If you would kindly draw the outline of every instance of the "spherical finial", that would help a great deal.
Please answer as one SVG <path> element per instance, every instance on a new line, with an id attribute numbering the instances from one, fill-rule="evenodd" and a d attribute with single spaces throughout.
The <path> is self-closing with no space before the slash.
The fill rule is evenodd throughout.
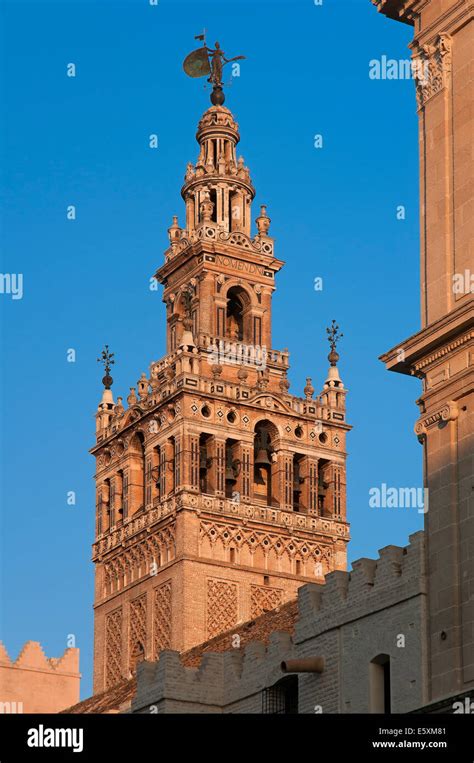
<path id="1" fill-rule="evenodd" d="M 306 399 L 311 400 L 315 390 L 312 384 L 312 382 L 311 377 L 307 377 L 306 380 L 306 384 L 304 388 L 304 392 Z"/>
<path id="2" fill-rule="evenodd" d="M 216 106 L 222 106 L 225 100 L 225 95 L 221 86 L 215 85 L 211 93 L 210 98 L 212 104 Z"/>
<path id="3" fill-rule="evenodd" d="M 331 366 L 336 366 L 339 359 L 339 355 L 336 350 L 337 344 L 343 336 L 343 334 L 339 332 L 339 327 L 333 318 L 331 326 L 326 329 L 331 350 L 328 356 Z"/>
<path id="4" fill-rule="evenodd" d="M 108 345 L 105 345 L 105 347 L 101 354 L 101 357 L 97 358 L 97 362 L 103 363 L 105 371 L 105 375 L 102 379 L 102 382 L 105 388 L 106 389 L 110 389 L 113 383 L 113 379 L 109 373 L 111 366 L 116 362 L 112 359 L 114 358 L 114 353 L 110 353 Z"/>

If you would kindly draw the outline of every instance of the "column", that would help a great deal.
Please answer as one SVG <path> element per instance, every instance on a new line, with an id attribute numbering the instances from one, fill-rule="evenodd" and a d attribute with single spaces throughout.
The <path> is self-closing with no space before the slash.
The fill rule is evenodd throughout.
<path id="1" fill-rule="evenodd" d="M 250 502 L 252 498 L 253 454 L 253 443 L 242 443 L 241 448 L 241 473 L 240 477 L 241 495 L 241 500 L 244 502 Z"/>
<path id="2" fill-rule="evenodd" d="M 293 507 L 293 454 L 287 451 L 279 451 L 278 455 L 279 495 L 280 510 L 292 511 Z"/>
<path id="3" fill-rule="evenodd" d="M 213 460 L 212 464 L 213 480 L 216 496 L 225 497 L 225 439 L 220 439 L 214 436 L 213 443 Z"/>

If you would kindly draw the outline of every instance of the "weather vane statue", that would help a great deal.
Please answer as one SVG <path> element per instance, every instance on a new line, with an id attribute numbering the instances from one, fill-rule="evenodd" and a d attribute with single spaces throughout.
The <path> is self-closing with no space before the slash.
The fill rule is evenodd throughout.
<path id="1" fill-rule="evenodd" d="M 210 98 L 213 105 L 223 105 L 225 98 L 223 90 L 223 67 L 228 63 L 246 58 L 242 55 L 227 59 L 218 42 L 215 43 L 215 49 L 209 48 L 206 44 L 205 33 L 195 36 L 195 39 L 203 40 L 203 46 L 191 52 L 184 60 L 183 65 L 185 73 L 194 78 L 209 75 L 207 81 L 213 84 L 213 88 Z"/>
<path id="2" fill-rule="evenodd" d="M 109 348 L 106 344 L 104 350 L 102 350 L 101 357 L 97 358 L 97 362 L 103 363 L 105 370 L 105 375 L 102 380 L 103 385 L 106 389 L 110 389 L 113 383 L 113 379 L 110 374 L 111 366 L 115 363 L 114 359 L 114 353 L 109 353 Z"/>
<path id="3" fill-rule="evenodd" d="M 339 355 L 336 350 L 337 344 L 343 336 L 343 334 L 339 332 L 339 327 L 334 319 L 333 319 L 330 327 L 325 329 L 328 335 L 328 340 L 330 344 L 331 349 L 328 358 L 332 366 L 336 366 L 339 359 Z"/>

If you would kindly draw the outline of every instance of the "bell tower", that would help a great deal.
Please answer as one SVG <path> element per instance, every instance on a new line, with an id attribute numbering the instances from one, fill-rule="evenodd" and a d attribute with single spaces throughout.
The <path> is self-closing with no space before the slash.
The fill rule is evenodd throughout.
<path id="1" fill-rule="evenodd" d="M 268 234 L 270 220 L 263 205 L 256 220 L 257 234 L 251 238 L 251 207 L 255 192 L 242 157 L 236 158 L 236 147 L 240 138 L 237 125 L 230 111 L 222 106 L 212 106 L 203 116 L 198 125 L 197 138 L 200 148 L 196 165 L 188 164 L 182 194 L 186 208 L 186 225 L 181 229 L 175 216 L 169 230 L 170 248 L 165 255 L 165 264 L 156 272 L 156 278 L 165 285 L 164 300 L 168 307 L 167 330 L 167 348 L 169 353 L 178 348 L 185 332 L 191 328 L 194 336 L 204 335 L 241 343 L 250 347 L 271 347 L 271 295 L 274 289 L 274 277 L 283 264 L 273 257 L 273 241 Z M 193 270 L 193 278 L 188 278 L 189 266 L 194 260 L 189 254 L 202 250 Z"/>
<path id="2" fill-rule="evenodd" d="M 134 673 L 138 659 L 156 660 L 164 647 L 183 651 L 295 598 L 301 584 L 322 581 L 329 571 L 345 569 L 349 529 L 346 517 L 346 392 L 337 367 L 337 327 L 330 328 L 330 370 L 318 396 L 308 376 L 302 397 L 289 393 L 289 351 L 273 349 L 271 333 L 272 301 L 276 275 L 284 263 L 275 257 L 266 207 L 262 205 L 252 234 L 252 203 L 255 193 L 244 159 L 237 157 L 238 125 L 214 87 L 214 104 L 202 115 L 197 132 L 199 151 L 196 163 L 188 163 L 181 193 L 185 204 L 185 222 L 182 228 L 175 216 L 168 231 L 170 243 L 155 277 L 162 286 L 166 312 L 166 352 L 131 389 L 125 409 L 121 397 L 113 401 L 111 376 L 106 372 L 103 397 L 97 412 L 97 440 L 92 452 L 97 461 L 97 532 L 93 555 L 96 572 L 95 605 L 95 693 Z"/>

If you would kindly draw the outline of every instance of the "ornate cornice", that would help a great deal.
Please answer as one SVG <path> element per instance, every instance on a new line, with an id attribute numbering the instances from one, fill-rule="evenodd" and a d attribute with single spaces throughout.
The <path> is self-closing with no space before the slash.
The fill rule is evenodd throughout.
<path id="1" fill-rule="evenodd" d="M 460 337 L 446 344 L 445 346 L 429 355 L 413 365 L 415 372 L 419 371 L 430 365 L 449 354 L 454 350 L 469 342 L 470 340 L 474 339 L 474 331 L 469 331 Z"/>
<path id="2" fill-rule="evenodd" d="M 388 370 L 413 375 L 419 370 L 427 366 L 473 338 L 474 314 L 474 297 L 463 301 L 458 307 L 422 329 L 380 356 L 380 360 L 386 365 Z"/>
<path id="3" fill-rule="evenodd" d="M 375 5 L 378 11 L 389 18 L 413 25 L 417 14 L 413 9 L 413 2 L 410 0 L 371 0 L 373 5 Z"/>

